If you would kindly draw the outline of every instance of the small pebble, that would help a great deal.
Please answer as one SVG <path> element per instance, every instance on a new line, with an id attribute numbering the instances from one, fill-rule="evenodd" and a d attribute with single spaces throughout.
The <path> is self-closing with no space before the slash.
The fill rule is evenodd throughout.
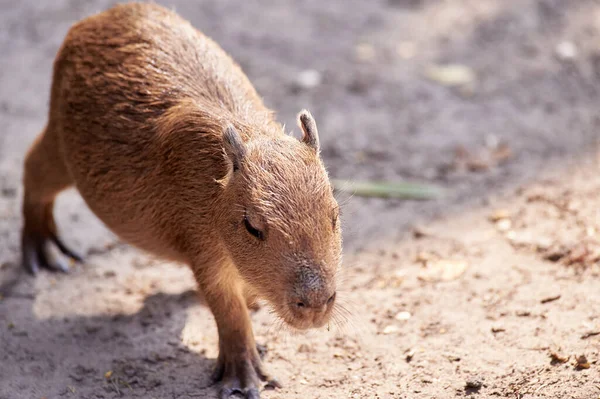
<path id="1" fill-rule="evenodd" d="M 301 71 L 297 77 L 296 82 L 299 88 L 306 90 L 314 89 L 319 86 L 322 82 L 322 76 L 320 72 L 316 70 L 312 69 Z"/>
<path id="2" fill-rule="evenodd" d="M 574 43 L 567 41 L 562 41 L 557 45 L 555 50 L 557 57 L 563 60 L 571 60 L 577 57 L 578 50 Z"/>
<path id="3" fill-rule="evenodd" d="M 395 318 L 396 320 L 405 321 L 410 319 L 412 315 L 410 314 L 412 313 L 405 311 L 403 311 L 396 314 Z"/>
<path id="4" fill-rule="evenodd" d="M 504 232 L 508 231 L 512 227 L 512 223 L 511 220 L 507 219 L 501 219 L 496 222 L 496 227 L 499 231 Z"/>
<path id="5" fill-rule="evenodd" d="M 355 56 L 357 60 L 363 62 L 367 62 L 372 61 L 375 57 L 376 53 L 374 48 L 372 45 L 365 43 L 361 43 L 363 44 L 358 44 L 355 48 Z"/>
<path id="6" fill-rule="evenodd" d="M 474 380 L 468 380 L 465 385 L 465 389 L 473 390 L 477 390 L 482 388 L 483 386 L 483 382 L 477 379 L 472 379 Z"/>

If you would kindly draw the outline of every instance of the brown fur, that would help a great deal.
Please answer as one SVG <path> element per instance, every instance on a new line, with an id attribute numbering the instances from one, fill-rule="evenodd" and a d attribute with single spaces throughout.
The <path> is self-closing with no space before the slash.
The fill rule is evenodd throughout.
<path id="1" fill-rule="evenodd" d="M 94 213 L 116 234 L 138 247 L 165 258 L 189 264 L 217 322 L 220 350 L 215 377 L 223 382 L 222 398 L 239 389 L 248 398 L 258 397 L 259 380 L 268 380 L 257 354 L 247 307 L 258 297 L 267 299 L 281 318 L 296 328 L 320 327 L 329 320 L 335 300 L 335 278 L 341 255 L 341 236 L 337 215 L 337 206 L 319 153 L 318 131 L 311 115 L 305 111 L 298 116 L 305 137 L 301 141 L 285 134 L 239 67 L 219 46 L 174 13 L 155 5 L 130 4 L 117 6 L 73 25 L 55 60 L 48 124 L 27 155 L 25 166 L 23 254 L 26 267 L 35 272 L 40 266 L 64 268 L 58 261 L 51 262 L 46 255 L 46 244 L 52 240 L 68 255 L 74 256 L 57 237 L 52 211 L 55 195 L 74 184 Z"/>

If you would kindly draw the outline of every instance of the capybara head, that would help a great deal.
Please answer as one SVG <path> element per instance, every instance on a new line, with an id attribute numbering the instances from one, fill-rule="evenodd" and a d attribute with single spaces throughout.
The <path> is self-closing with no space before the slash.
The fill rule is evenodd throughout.
<path id="1" fill-rule="evenodd" d="M 319 155 L 319 140 L 316 124 L 309 111 L 302 111 L 297 118 L 304 137 L 300 140 L 285 134 L 244 143 L 238 131 L 231 126 L 225 129 L 223 141 L 226 155 L 230 163 L 230 171 L 224 182 L 227 201 L 223 214 L 222 237 L 240 274 L 251 289 L 270 302 L 278 316 L 290 325 L 298 329 L 321 327 L 329 321 L 336 302 L 336 276 L 341 260 L 341 233 L 338 207 L 325 169 Z"/>

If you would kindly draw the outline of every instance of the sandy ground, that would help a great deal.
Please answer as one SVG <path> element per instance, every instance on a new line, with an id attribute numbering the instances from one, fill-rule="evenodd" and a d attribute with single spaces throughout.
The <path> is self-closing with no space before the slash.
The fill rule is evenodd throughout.
<path id="1" fill-rule="evenodd" d="M 267 343 L 266 365 L 285 383 L 285 389 L 263 392 L 264 398 L 561 398 L 596 399 L 600 397 L 600 173 L 598 152 L 600 91 L 600 2 L 588 0 L 514 0 L 242 1 L 193 1 L 167 3 L 216 40 L 239 61 L 266 100 L 290 127 L 299 108 L 309 107 L 319 122 L 324 158 L 334 178 L 408 179 L 432 182 L 448 188 L 446 197 L 426 202 L 341 197 L 345 238 L 345 283 L 340 298 L 350 313 L 344 325 L 300 335 L 278 328 L 265 307 L 252 316 L 258 341 Z M 107 7 L 112 1 L 0 1 L 0 373 L 0 398 L 214 398 L 208 378 L 216 356 L 216 331 L 210 311 L 197 300 L 189 270 L 148 257 L 117 241 L 92 215 L 75 192 L 67 192 L 58 199 L 57 219 L 65 239 L 87 255 L 87 261 L 67 275 L 43 273 L 34 279 L 20 272 L 18 248 L 20 227 L 21 165 L 26 149 L 45 123 L 52 60 L 71 22 Z M 423 77 L 429 64 L 457 63 L 473 69 L 477 80 L 454 89 Z M 304 70 L 316 70 L 321 78 L 317 85 L 297 83 Z"/>

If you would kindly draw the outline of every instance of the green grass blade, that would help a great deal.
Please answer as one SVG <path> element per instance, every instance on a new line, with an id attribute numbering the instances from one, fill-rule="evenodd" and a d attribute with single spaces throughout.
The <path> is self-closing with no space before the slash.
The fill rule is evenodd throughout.
<path id="1" fill-rule="evenodd" d="M 331 179 L 335 191 L 353 194 L 359 196 L 367 197 L 394 198 L 418 200 L 426 200 L 438 198 L 443 195 L 442 189 L 436 186 L 417 183 L 403 182 L 364 181 L 351 181 L 345 180 Z"/>

